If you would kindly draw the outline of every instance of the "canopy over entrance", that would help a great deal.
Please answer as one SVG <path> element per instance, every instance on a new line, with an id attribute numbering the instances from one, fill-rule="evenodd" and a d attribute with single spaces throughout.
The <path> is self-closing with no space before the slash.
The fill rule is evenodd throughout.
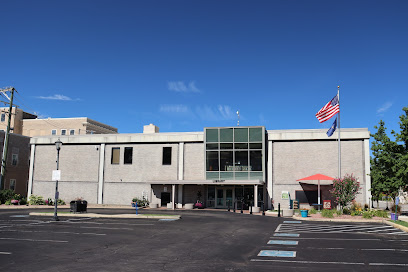
<path id="1" fill-rule="evenodd" d="M 296 180 L 298 181 L 309 184 L 313 184 L 318 185 L 318 205 L 322 204 L 321 203 L 320 196 L 320 189 L 321 181 L 324 185 L 328 185 L 332 184 L 332 180 L 334 180 L 334 178 L 320 174 L 316 174 L 311 176 L 303 178 Z"/>

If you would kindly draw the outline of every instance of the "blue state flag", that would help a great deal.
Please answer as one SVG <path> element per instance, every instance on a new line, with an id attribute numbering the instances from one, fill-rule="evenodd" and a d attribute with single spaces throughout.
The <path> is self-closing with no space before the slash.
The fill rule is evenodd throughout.
<path id="1" fill-rule="evenodd" d="M 332 136 L 335 131 L 337 127 L 337 116 L 335 120 L 334 121 L 334 122 L 330 128 L 327 132 L 328 137 Z"/>

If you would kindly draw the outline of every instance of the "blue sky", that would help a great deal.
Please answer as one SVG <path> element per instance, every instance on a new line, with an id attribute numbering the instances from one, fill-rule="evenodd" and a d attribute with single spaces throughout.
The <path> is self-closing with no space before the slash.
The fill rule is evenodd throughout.
<path id="1" fill-rule="evenodd" d="M 27 111 L 38 113 L 40 117 L 87 117 L 117 127 L 120 133 L 141 133 L 144 125 L 152 123 L 160 127 L 160 132 L 203 131 L 203 127 L 222 126 L 235 126 L 237 122 L 236 110 L 240 110 L 240 126 L 264 125 L 268 129 L 301 129 L 330 128 L 332 119 L 320 125 L 314 114 L 335 95 L 340 84 L 341 128 L 366 127 L 374 133 L 374 127 L 382 118 L 389 129 L 398 129 L 398 116 L 402 114 L 402 108 L 408 105 L 408 1 L 211 1 L 126 1 L 122 0 L 38 1 L 0 0 L 0 6 L 2 21 L 0 25 L 0 87 L 14 86 L 17 90 L 16 104 Z"/>

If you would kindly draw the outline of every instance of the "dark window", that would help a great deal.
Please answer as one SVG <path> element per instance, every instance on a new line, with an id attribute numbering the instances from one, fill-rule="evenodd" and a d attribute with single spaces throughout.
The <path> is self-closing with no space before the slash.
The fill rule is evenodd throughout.
<path id="1" fill-rule="evenodd" d="M 171 159 L 172 147 L 163 147 L 163 157 L 162 164 L 165 165 L 171 165 Z"/>
<path id="2" fill-rule="evenodd" d="M 1 114 L 1 122 L 4 122 L 5 120 L 5 114 L 3 114 L 5 113 Z"/>
<path id="3" fill-rule="evenodd" d="M 206 162 L 206 170 L 209 171 L 217 171 L 219 170 L 218 157 L 218 152 L 216 151 L 207 151 Z"/>
<path id="4" fill-rule="evenodd" d="M 133 151 L 133 147 L 125 147 L 124 154 L 124 164 L 132 164 Z"/>
<path id="5" fill-rule="evenodd" d="M 303 191 L 295 191 L 295 199 L 296 199 L 302 204 L 306 204 L 306 203 L 310 205 L 315 204 L 318 202 L 318 194 L 317 190 L 309 191 L 305 191 L 301 190 Z"/>
<path id="6" fill-rule="evenodd" d="M 111 164 L 119 164 L 120 158 L 120 148 L 112 148 Z"/>

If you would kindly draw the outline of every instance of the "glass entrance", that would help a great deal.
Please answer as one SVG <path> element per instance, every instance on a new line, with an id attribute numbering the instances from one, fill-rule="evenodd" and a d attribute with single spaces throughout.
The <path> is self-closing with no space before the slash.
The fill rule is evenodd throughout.
<path id="1" fill-rule="evenodd" d="M 228 208 L 228 203 L 232 209 L 233 205 L 233 189 L 231 188 L 217 188 L 216 191 L 216 208 Z"/>

